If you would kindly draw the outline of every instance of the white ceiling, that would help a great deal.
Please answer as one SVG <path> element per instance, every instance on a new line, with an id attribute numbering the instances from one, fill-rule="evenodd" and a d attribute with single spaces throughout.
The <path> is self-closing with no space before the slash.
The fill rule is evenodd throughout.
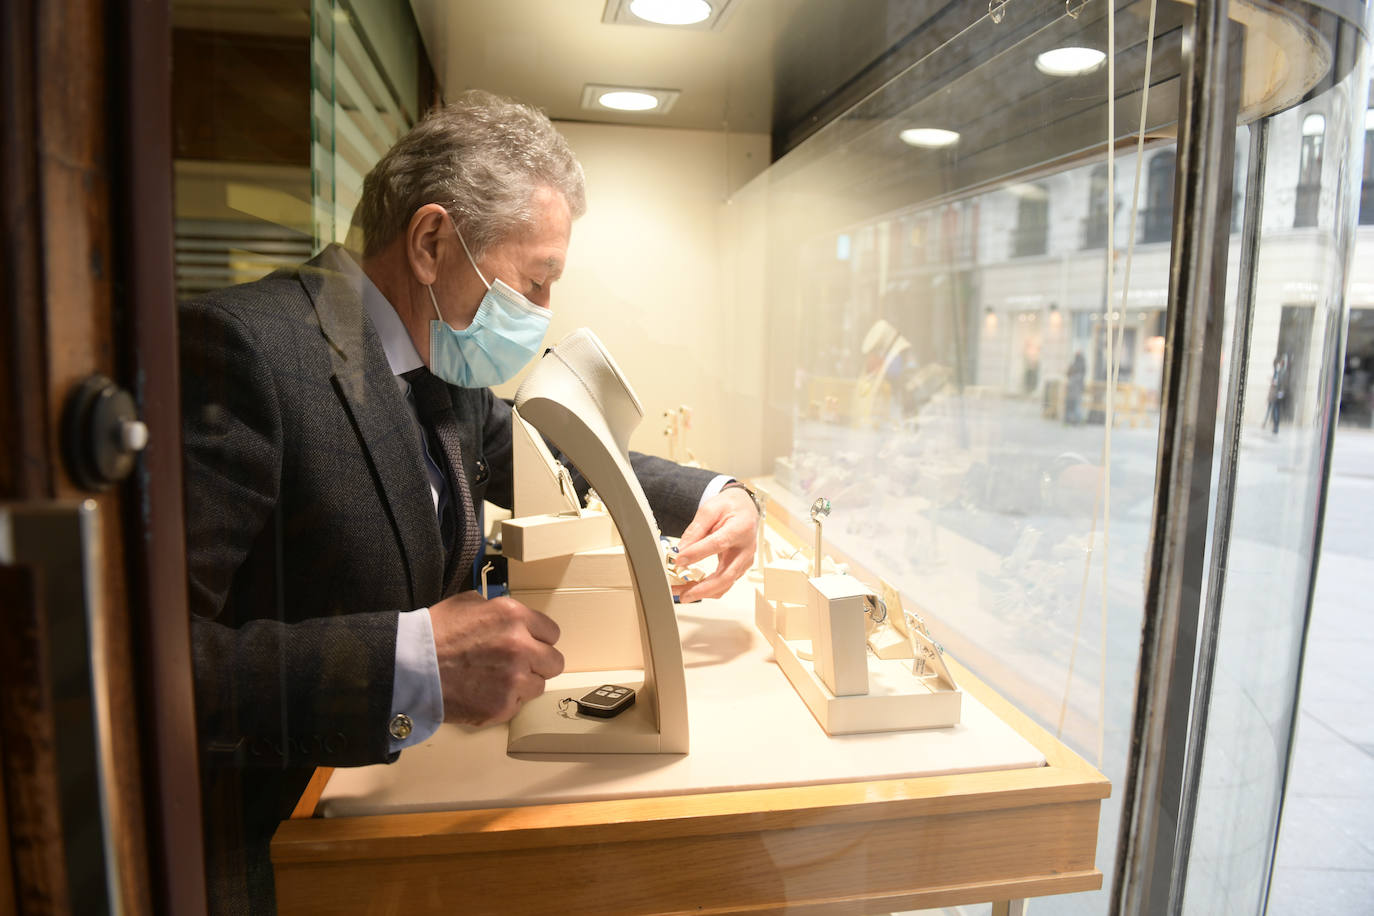
<path id="1" fill-rule="evenodd" d="M 450 97 L 468 88 L 482 88 L 534 104 L 555 119 L 767 133 L 772 131 L 774 50 L 780 36 L 801 7 L 804 0 L 735 0 L 719 32 L 602 23 L 607 0 L 410 0 L 416 19 L 442 90 Z M 682 95 L 667 115 L 582 109 L 582 87 L 588 83 L 679 89 Z"/>

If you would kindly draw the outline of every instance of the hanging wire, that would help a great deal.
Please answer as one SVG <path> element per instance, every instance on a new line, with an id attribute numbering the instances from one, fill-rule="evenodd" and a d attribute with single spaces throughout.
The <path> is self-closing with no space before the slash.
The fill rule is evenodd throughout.
<path id="1" fill-rule="evenodd" d="M 1123 275 L 1120 312 L 1124 318 L 1128 308 L 1131 272 L 1136 238 L 1136 227 L 1143 163 L 1143 148 L 1148 109 L 1157 4 L 1157 0 L 1150 0 L 1145 64 L 1139 122 L 1136 134 L 1136 157 L 1128 229 L 1128 238 Z M 1106 469 L 1107 479 L 1107 508 L 1104 512 L 1104 538 L 1102 620 L 1103 683 L 1101 689 L 1100 716 L 1105 719 L 1106 620 L 1107 616 L 1107 598 L 1106 593 L 1108 548 L 1108 535 L 1110 520 L 1110 480 L 1111 470 L 1109 462 Z M 1117 327 L 1116 361 L 1111 364 L 1111 391 L 1115 392 L 1120 372 L 1120 353 L 1124 336 L 1124 325 Z M 1102 725 L 1099 729 L 1099 768 L 1102 755 Z M 1108 439 L 1108 456 L 1110 456 L 1110 429 Z M 1109 423 L 1111 414 L 1109 405 Z"/>
<path id="2" fill-rule="evenodd" d="M 1095 547 L 1098 511 L 1103 511 L 1102 576 L 1100 627 L 1100 669 L 1097 736 L 1097 765 L 1103 766 L 1105 747 L 1108 599 L 1110 543 L 1111 442 L 1114 425 L 1115 395 L 1120 373 L 1120 357 L 1124 341 L 1124 323 L 1118 323 L 1112 315 L 1125 315 L 1128 304 L 1131 270 L 1136 239 L 1136 226 L 1143 162 L 1143 145 L 1147 120 L 1157 5 L 1157 0 L 1151 0 L 1148 21 L 1145 63 L 1139 124 L 1136 133 L 1136 157 L 1120 307 L 1114 310 L 1115 264 L 1115 17 L 1113 2 L 1108 4 L 1107 77 L 1108 132 L 1107 155 L 1107 271 L 1105 308 L 1107 363 L 1104 421 L 1105 428 L 1102 453 L 1103 473 L 1096 492 L 1080 590 L 1077 616 L 1066 681 L 1055 734 L 1062 737 L 1084 615 L 1087 588 Z"/>
<path id="3" fill-rule="evenodd" d="M 1103 471 L 1101 479 L 1103 498 L 1103 527 L 1100 632 L 1100 667 L 1096 763 L 1101 770 L 1104 754 L 1107 660 L 1107 637 L 1111 502 L 1111 465 L 1117 366 L 1119 358 L 1113 334 L 1114 323 L 1121 313 L 1115 308 L 1115 158 L 1115 0 L 1108 0 L 1107 101 L 1108 144 L 1107 157 L 1108 218 L 1107 229 L 1107 292 L 1104 317 L 1107 349 L 1106 395 L 1104 409 Z"/>

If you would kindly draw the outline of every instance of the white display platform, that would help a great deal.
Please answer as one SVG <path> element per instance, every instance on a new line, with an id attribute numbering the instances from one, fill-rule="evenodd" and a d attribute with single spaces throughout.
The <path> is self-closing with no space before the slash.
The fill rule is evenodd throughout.
<path id="1" fill-rule="evenodd" d="M 315 811 L 328 817 L 489 808 L 862 781 L 1044 766 L 1045 756 L 969 694 L 964 696 L 963 722 L 951 728 L 828 737 L 772 658 L 771 648 L 754 626 L 754 585 L 746 576 L 724 598 L 677 607 L 687 684 L 691 750 L 688 755 L 507 755 L 507 726 L 471 729 L 445 724 L 424 744 L 404 751 L 395 764 L 334 770 Z M 575 693 L 571 686 L 618 682 L 615 672 L 566 675 L 549 682 L 549 692 Z M 641 672 L 624 672 L 619 677 L 632 683 L 642 680 Z"/>

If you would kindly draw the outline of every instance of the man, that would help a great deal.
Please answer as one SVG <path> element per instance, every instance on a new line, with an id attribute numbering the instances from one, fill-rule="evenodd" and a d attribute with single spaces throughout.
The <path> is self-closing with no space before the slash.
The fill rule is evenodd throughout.
<path id="1" fill-rule="evenodd" d="M 547 118 L 532 109 L 479 92 L 429 114 L 368 175 L 355 219 L 365 241 L 360 260 L 332 245 L 308 264 L 189 303 L 181 315 L 189 579 L 212 909 L 219 912 L 270 912 L 271 874 L 266 842 L 317 766 L 387 762 L 446 722 L 481 725 L 506 721 L 563 669 L 556 624 L 510 598 L 480 599 L 466 574 L 480 540 L 473 509 L 484 499 L 511 505 L 511 410 L 486 387 L 509 378 L 538 350 L 547 321 L 551 287 L 563 269 L 572 221 L 585 210 L 582 168 Z M 631 460 L 665 533 L 682 533 L 680 564 L 719 554 L 717 571 L 681 594 L 688 601 L 720 595 L 750 564 L 758 516 L 750 494 L 719 475 L 636 455 Z"/>

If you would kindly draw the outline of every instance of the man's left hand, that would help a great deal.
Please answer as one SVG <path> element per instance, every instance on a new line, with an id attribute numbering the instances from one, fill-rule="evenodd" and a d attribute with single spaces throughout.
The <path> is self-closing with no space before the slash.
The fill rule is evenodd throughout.
<path id="1" fill-rule="evenodd" d="M 752 498 L 741 487 L 727 487 L 700 506 L 693 520 L 680 539 L 676 562 L 679 567 L 689 566 L 711 556 L 718 556 L 716 571 L 703 579 L 677 590 L 681 603 L 722 596 L 750 566 L 754 555 L 759 514 Z"/>

